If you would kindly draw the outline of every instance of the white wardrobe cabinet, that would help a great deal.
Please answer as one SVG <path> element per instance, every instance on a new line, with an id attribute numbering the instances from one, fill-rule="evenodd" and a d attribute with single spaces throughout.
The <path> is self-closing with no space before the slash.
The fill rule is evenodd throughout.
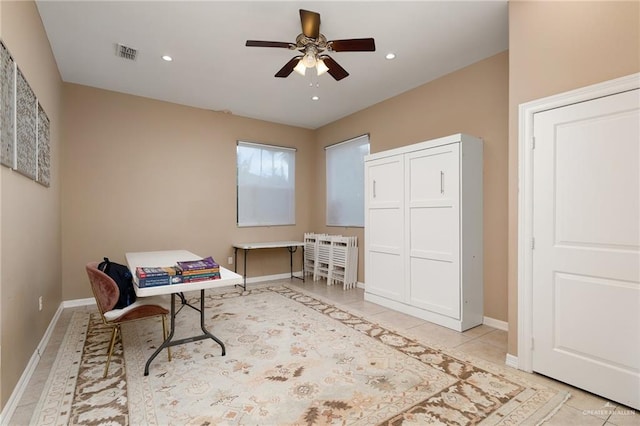
<path id="1" fill-rule="evenodd" d="M 365 258 L 366 280 L 365 289 L 373 294 L 392 300 L 404 300 L 405 296 L 404 275 L 404 195 L 403 191 L 404 171 L 404 162 L 402 157 L 396 156 L 369 161 L 365 161 L 365 181 L 366 188 L 365 209 Z M 366 277 L 376 277 L 371 280 Z"/>
<path id="2" fill-rule="evenodd" d="M 482 140 L 467 135 L 458 134 L 370 155 L 365 158 L 366 199 L 365 204 L 365 299 L 462 332 L 483 322 L 482 221 Z"/>

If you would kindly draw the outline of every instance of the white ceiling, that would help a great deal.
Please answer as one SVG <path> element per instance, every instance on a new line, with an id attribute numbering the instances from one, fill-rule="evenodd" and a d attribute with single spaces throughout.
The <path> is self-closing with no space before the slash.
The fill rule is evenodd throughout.
<path id="1" fill-rule="evenodd" d="M 508 1 L 323 1 L 309 2 L 287 1 L 77 1 L 38 0 L 37 5 L 59 69 L 64 81 L 217 111 L 228 111 L 237 115 L 314 129 L 507 49 L 508 45 Z M 301 30 L 298 8 L 321 13 L 321 31 L 328 40 L 373 37 L 376 44 L 376 52 L 333 52 L 329 54 L 351 75 L 338 82 L 329 75 L 303 77 L 294 72 L 287 79 L 275 78 L 274 74 L 297 53 L 288 49 L 245 47 L 246 39 L 293 42 Z M 138 58 L 130 62 L 115 55 L 117 42 L 138 49 Z M 391 51 L 398 55 L 394 61 L 385 60 L 385 54 Z M 173 56 L 174 62 L 165 62 L 160 57 L 165 54 Z M 311 101 L 312 94 L 320 97 L 319 101 Z"/>

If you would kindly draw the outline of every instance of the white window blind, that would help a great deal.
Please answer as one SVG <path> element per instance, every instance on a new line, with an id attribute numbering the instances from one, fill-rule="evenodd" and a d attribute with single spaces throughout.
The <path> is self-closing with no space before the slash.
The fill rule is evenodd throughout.
<path id="1" fill-rule="evenodd" d="M 256 226 L 289 225 L 295 224 L 295 149 L 283 147 L 238 141 L 237 148 L 237 220 L 238 226 Z"/>
<path id="2" fill-rule="evenodd" d="M 327 191 L 326 198 L 326 218 L 328 226 L 347 226 L 364 227 L 364 156 L 369 154 L 369 135 L 363 135 L 347 141 L 326 147 L 326 187 Z"/>

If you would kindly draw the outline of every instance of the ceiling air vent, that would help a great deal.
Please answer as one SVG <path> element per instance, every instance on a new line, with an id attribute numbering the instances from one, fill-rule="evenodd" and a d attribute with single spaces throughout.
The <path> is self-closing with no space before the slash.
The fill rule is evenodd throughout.
<path id="1" fill-rule="evenodd" d="M 116 44 L 116 56 L 126 59 L 131 60 L 135 60 L 137 55 L 137 49 L 120 44 Z"/>

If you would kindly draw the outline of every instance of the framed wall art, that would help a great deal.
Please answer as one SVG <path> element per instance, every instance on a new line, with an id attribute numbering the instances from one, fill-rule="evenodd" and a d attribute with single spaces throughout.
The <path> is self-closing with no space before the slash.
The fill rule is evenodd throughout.
<path id="1" fill-rule="evenodd" d="M 0 40 L 0 163 L 36 181 L 46 187 L 50 186 L 51 170 L 51 160 L 50 121 L 48 117 L 22 72 L 10 54 L 4 42 Z"/>
<path id="2" fill-rule="evenodd" d="M 37 134 L 37 182 L 47 187 L 50 185 L 50 124 L 49 119 L 41 105 L 38 102 Z"/>
<path id="3" fill-rule="evenodd" d="M 19 68 L 17 68 L 16 79 L 16 170 L 20 173 L 35 180 L 37 171 L 37 100 L 33 91 Z"/>
<path id="4" fill-rule="evenodd" d="M 16 66 L 14 61 L 5 45 L 0 40 L 0 151 L 0 163 L 11 168 L 16 168 L 15 134 L 16 102 L 15 80 L 16 72 Z"/>

